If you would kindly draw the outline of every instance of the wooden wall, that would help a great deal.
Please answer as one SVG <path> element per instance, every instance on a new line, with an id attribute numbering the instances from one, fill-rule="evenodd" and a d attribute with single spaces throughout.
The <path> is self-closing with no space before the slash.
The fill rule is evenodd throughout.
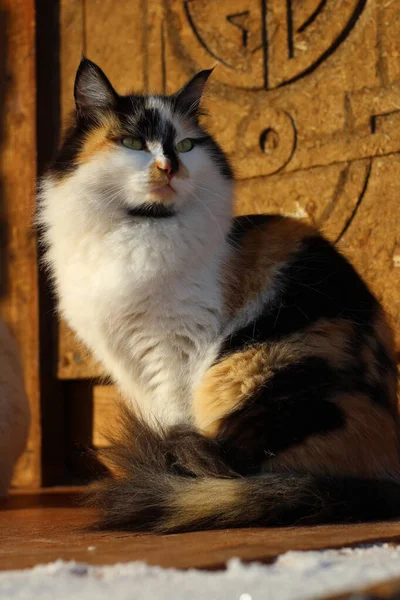
<path id="1" fill-rule="evenodd" d="M 39 350 L 38 321 L 38 298 L 36 241 L 32 223 L 35 200 L 36 160 L 35 43 L 34 0 L 0 0 L 0 313 L 15 334 L 20 347 L 28 396 L 30 400 L 32 420 L 27 449 L 20 460 L 14 476 L 14 485 L 21 487 L 34 487 L 41 484 L 41 453 L 38 356 Z"/>

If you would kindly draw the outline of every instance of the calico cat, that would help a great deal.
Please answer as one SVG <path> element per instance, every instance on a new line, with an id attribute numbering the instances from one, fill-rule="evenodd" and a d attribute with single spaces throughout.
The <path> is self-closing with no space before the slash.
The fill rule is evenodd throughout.
<path id="1" fill-rule="evenodd" d="M 106 369 L 125 397 L 120 436 L 105 454 L 113 475 L 96 484 L 91 494 L 102 510 L 102 525 L 169 532 L 208 528 L 391 518 L 400 514 L 400 469 L 397 400 L 397 374 L 392 335 L 381 306 L 347 260 L 313 228 L 300 221 L 273 215 L 233 216 L 234 175 L 225 154 L 199 121 L 201 94 L 211 71 L 201 71 L 174 95 L 118 95 L 99 67 L 83 58 L 77 73 L 75 85 L 76 112 L 58 156 L 41 183 L 39 216 L 47 263 L 58 296 L 60 313 Z"/>

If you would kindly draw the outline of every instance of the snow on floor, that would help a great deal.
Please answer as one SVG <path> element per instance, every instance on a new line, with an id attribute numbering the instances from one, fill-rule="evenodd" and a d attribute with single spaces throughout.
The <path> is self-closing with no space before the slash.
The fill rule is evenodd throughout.
<path id="1" fill-rule="evenodd" d="M 184 600 L 295 600 L 319 598 L 332 594 L 343 592 L 400 576 L 400 548 L 384 544 L 353 549 L 301 552 L 289 552 L 280 556 L 274 564 L 265 566 L 258 564 L 245 565 L 236 559 L 229 561 L 226 571 L 216 572 L 167 570 L 137 562 L 104 566 L 90 566 L 73 562 L 58 561 L 28 570 L 0 572 L 0 598 L 24 600 L 104 600 Z"/>

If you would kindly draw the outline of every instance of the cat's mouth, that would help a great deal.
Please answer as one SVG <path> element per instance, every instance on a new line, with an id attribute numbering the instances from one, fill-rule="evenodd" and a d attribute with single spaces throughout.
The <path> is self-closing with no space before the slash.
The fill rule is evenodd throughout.
<path id="1" fill-rule="evenodd" d="M 150 194 L 157 197 L 165 199 L 171 198 L 176 192 L 176 191 L 169 181 L 167 184 L 159 185 L 155 185 L 151 186 L 150 190 Z"/>

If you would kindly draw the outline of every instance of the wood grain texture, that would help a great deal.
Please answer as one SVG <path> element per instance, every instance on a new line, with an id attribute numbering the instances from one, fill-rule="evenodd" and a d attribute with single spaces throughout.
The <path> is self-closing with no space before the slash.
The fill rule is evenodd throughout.
<path id="1" fill-rule="evenodd" d="M 61 379 L 83 379 L 87 378 L 100 377 L 104 375 L 102 366 L 97 363 L 83 344 L 78 340 L 74 334 L 69 328 L 64 321 L 61 320 L 59 334 L 59 351 L 57 367 L 57 376 Z"/>
<path id="2" fill-rule="evenodd" d="M 85 8 L 84 0 L 60 0 L 60 27 L 59 31 L 60 39 L 60 94 L 61 116 L 64 123 L 69 114 L 74 108 L 73 88 L 76 70 L 82 55 L 86 50 L 85 45 L 85 16 L 84 12 Z"/>
<path id="3" fill-rule="evenodd" d="M 0 5 L 0 126 L 0 208 L 1 226 L 0 266 L 1 278 L 0 301 L 0 314 L 12 329 L 19 344 L 24 372 L 26 390 L 30 401 L 31 413 L 31 427 L 27 447 L 16 468 L 13 485 L 23 487 L 38 487 L 41 480 L 40 457 L 40 420 L 38 366 L 38 303 L 36 241 L 32 225 L 35 201 L 36 159 L 35 132 L 35 17 L 33 0 L 1 0 Z"/>
<path id="4" fill-rule="evenodd" d="M 146 9 L 147 3 L 140 0 L 125 0 L 117 5 L 111 0 L 85 0 L 85 50 L 87 54 L 93 61 L 101 63 L 103 69 L 108 75 L 118 91 L 122 93 L 137 92 L 143 91 L 145 86 L 145 74 L 151 69 L 151 65 L 144 65 L 146 36 Z M 146 88 L 148 84 L 146 80 Z"/>
<path id="5" fill-rule="evenodd" d="M 65 26 L 62 34 L 71 41 L 62 53 L 61 62 L 68 64 L 78 45 L 85 43 L 88 55 L 103 66 L 119 90 L 131 88 L 173 92 L 197 70 L 217 65 L 207 90 L 205 103 L 210 112 L 209 127 L 233 161 L 239 179 L 236 209 L 238 214 L 272 212 L 290 214 L 316 225 L 349 256 L 380 298 L 389 313 L 400 349 L 400 300 L 397 222 L 400 173 L 400 116 L 399 17 L 398 2 L 354 0 L 335 0 L 318 4 L 313 0 L 286 3 L 281 0 L 222 0 L 216 3 L 199 0 L 153 0 L 124 2 L 116 11 L 111 0 L 103 2 L 88 0 L 80 40 Z M 84 359 L 79 365 L 70 363 L 76 346 L 63 327 L 60 338 L 59 373 L 61 377 L 86 377 L 100 372 Z"/>
<path id="6" fill-rule="evenodd" d="M 116 387 L 111 385 L 95 385 L 93 388 L 93 403 L 92 442 L 95 448 L 100 448 L 108 446 L 107 433 L 115 422 L 118 411 L 117 405 L 118 391 Z"/>
<path id="7" fill-rule="evenodd" d="M 400 522 L 289 528 L 247 529 L 212 531 L 170 535 L 137 534 L 120 532 L 89 531 L 88 526 L 93 523 L 95 515 L 91 509 L 77 507 L 78 495 L 72 490 L 63 491 L 59 489 L 51 493 L 16 495 L 0 506 L 0 570 L 28 568 L 40 563 L 46 563 L 57 559 L 70 560 L 92 564 L 110 564 L 137 560 L 164 567 L 214 569 L 222 568 L 228 559 L 238 557 L 245 561 L 271 562 L 278 555 L 289 550 L 311 550 L 340 547 L 381 541 L 400 543 Z M 89 546 L 94 546 L 95 550 L 89 551 Z"/>

